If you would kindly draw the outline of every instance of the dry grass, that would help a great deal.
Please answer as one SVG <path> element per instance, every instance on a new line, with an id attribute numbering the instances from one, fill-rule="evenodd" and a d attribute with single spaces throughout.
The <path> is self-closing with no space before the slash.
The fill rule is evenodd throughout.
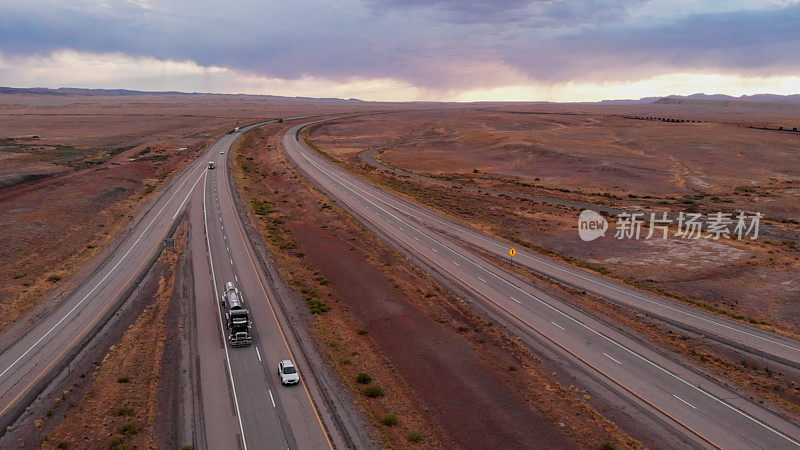
<path id="1" fill-rule="evenodd" d="M 544 375 L 544 364 L 524 346 L 478 316 L 461 300 L 444 290 L 431 279 L 378 241 L 351 218 L 335 207 L 331 207 L 325 197 L 307 187 L 287 192 L 285 183 L 273 183 L 298 177 L 294 170 L 285 164 L 272 130 L 263 130 L 260 142 L 250 146 L 261 149 L 258 153 L 252 148 L 240 148 L 238 181 L 243 187 L 244 198 L 267 200 L 278 210 L 274 213 L 257 219 L 278 260 L 285 279 L 305 295 L 311 292 L 331 306 L 330 311 L 318 316 L 316 321 L 320 344 L 327 359 L 356 396 L 357 400 L 388 446 L 409 446 L 409 436 L 425 429 L 423 444 L 434 442 L 436 427 L 423 419 L 424 406 L 416 404 L 409 396 L 408 388 L 396 380 L 396 376 L 382 356 L 328 288 L 328 281 L 308 267 L 293 243 L 291 231 L 284 226 L 286 222 L 300 216 L 321 224 L 335 235 L 344 235 L 353 249 L 358 251 L 418 308 L 435 321 L 449 328 L 452 333 L 468 341 L 486 367 L 496 369 L 503 382 L 522 395 L 530 408 L 541 414 L 556 428 L 560 422 L 569 424 L 565 431 L 573 442 L 586 446 L 603 441 L 613 441 L 625 446 L 638 447 L 639 443 L 621 431 L 587 403 L 586 393 L 575 388 L 562 387 L 556 378 Z M 365 386 L 357 383 L 357 374 L 367 371 L 388 393 L 383 397 L 368 399 L 361 393 Z M 386 426 L 382 422 L 387 414 L 397 414 L 399 426 Z"/>
<path id="2" fill-rule="evenodd" d="M 181 225 L 177 232 L 178 240 L 174 251 L 166 251 L 156 263 L 163 269 L 159 282 L 159 289 L 152 305 L 148 306 L 137 320 L 125 333 L 119 342 L 111 347 L 98 370 L 94 374 L 92 386 L 76 407 L 68 413 L 43 443 L 42 449 L 58 448 L 60 443 L 67 442 L 71 448 L 155 448 L 154 433 L 154 423 L 158 406 L 157 397 L 165 340 L 165 317 L 171 301 L 176 280 L 177 262 L 185 241 L 185 225 Z"/>

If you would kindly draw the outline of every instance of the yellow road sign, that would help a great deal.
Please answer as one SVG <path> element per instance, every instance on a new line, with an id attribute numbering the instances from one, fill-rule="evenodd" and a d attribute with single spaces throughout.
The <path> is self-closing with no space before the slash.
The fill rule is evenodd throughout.
<path id="1" fill-rule="evenodd" d="M 517 250 L 513 248 L 512 248 L 508 250 L 509 255 L 513 257 L 517 252 Z"/>

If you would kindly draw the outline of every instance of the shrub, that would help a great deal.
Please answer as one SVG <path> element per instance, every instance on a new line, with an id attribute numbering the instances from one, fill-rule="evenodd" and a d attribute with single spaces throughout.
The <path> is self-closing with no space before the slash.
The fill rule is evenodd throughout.
<path id="1" fill-rule="evenodd" d="M 252 199 L 251 203 L 254 213 L 258 215 L 266 215 L 274 212 L 273 205 L 269 201 L 265 200 L 260 200 Z"/>
<path id="2" fill-rule="evenodd" d="M 368 333 L 368 331 L 367 330 L 362 328 L 363 329 L 359 329 L 357 333 L 360 335 L 367 335 Z"/>
<path id="3" fill-rule="evenodd" d="M 370 385 L 364 389 L 364 393 L 367 397 L 374 398 L 382 397 L 385 395 L 383 390 L 380 386 L 374 385 Z"/>
<path id="4" fill-rule="evenodd" d="M 66 441 L 61 441 L 57 444 L 57 448 L 62 449 L 66 449 L 70 447 L 70 443 Z"/>
<path id="5" fill-rule="evenodd" d="M 418 431 L 414 431 L 409 433 L 407 439 L 411 442 L 418 442 L 422 440 L 422 433 Z"/>
<path id="6" fill-rule="evenodd" d="M 119 407 L 116 412 L 117 412 L 117 415 L 124 416 L 129 416 L 133 415 L 134 411 L 133 407 L 125 406 L 123 407 Z"/>
<path id="7" fill-rule="evenodd" d="M 141 429 L 141 425 L 136 421 L 131 420 L 124 422 L 118 427 L 118 431 L 124 435 L 132 435 L 137 433 Z"/>
<path id="8" fill-rule="evenodd" d="M 394 414 L 387 414 L 381 419 L 381 423 L 386 426 L 394 426 L 399 424 L 398 419 L 396 415 Z"/>
<path id="9" fill-rule="evenodd" d="M 127 383 L 130 381 L 130 377 L 126 376 L 122 376 L 124 377 L 119 377 L 117 380 L 118 383 Z"/>
<path id="10" fill-rule="evenodd" d="M 109 450 L 133 450 L 133 445 L 124 442 L 124 437 L 119 435 L 115 435 L 110 438 L 109 444 Z"/>
<path id="11" fill-rule="evenodd" d="M 373 379 L 368 373 L 362 372 L 357 375 L 356 380 L 358 383 L 363 384 L 369 384 L 371 383 Z"/>
<path id="12" fill-rule="evenodd" d="M 51 275 L 47 277 L 47 281 L 52 282 L 50 283 L 55 283 L 61 280 L 61 276 L 59 275 Z"/>

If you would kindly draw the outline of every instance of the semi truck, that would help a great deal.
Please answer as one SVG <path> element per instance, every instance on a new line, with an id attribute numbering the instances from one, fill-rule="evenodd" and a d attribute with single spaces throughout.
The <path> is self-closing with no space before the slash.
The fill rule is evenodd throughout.
<path id="1" fill-rule="evenodd" d="M 228 338 L 231 346 L 235 347 L 250 346 L 252 342 L 252 336 L 251 332 L 252 326 L 252 322 L 248 310 L 244 308 L 242 296 L 235 286 L 233 282 L 226 282 L 225 289 L 221 301 L 221 305 L 224 310 L 226 327 L 228 332 Z"/>

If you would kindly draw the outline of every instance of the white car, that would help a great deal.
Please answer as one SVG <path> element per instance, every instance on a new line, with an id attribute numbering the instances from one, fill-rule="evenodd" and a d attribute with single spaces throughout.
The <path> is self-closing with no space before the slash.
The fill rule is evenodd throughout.
<path id="1" fill-rule="evenodd" d="M 218 153 L 223 154 L 224 154 L 224 151 L 221 151 Z"/>
<path id="2" fill-rule="evenodd" d="M 298 384 L 300 380 L 298 371 L 291 360 L 282 360 L 279 364 L 279 374 L 282 385 L 287 385 Z"/>

